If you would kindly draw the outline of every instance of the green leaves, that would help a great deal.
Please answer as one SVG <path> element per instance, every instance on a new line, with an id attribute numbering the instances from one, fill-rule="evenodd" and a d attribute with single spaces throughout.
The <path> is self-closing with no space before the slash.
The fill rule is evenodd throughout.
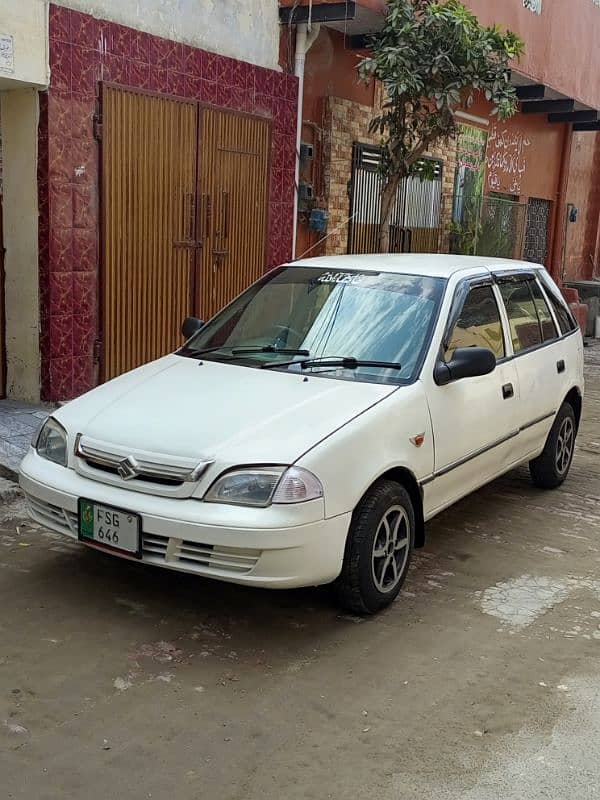
<path id="1" fill-rule="evenodd" d="M 479 89 L 494 106 L 494 113 L 504 119 L 515 113 L 517 107 L 516 90 L 510 83 L 509 62 L 523 53 L 523 44 L 517 35 L 498 26 L 486 27 L 480 25 L 475 15 L 459 0 L 388 0 L 388 9 L 383 30 L 372 38 L 371 54 L 359 64 L 359 76 L 367 82 L 375 78 L 383 83 L 387 99 L 381 114 L 372 121 L 371 132 L 378 131 L 383 138 L 383 144 L 390 157 L 383 160 L 389 178 L 399 170 L 400 176 L 407 174 L 418 153 L 422 153 L 436 141 L 451 136 L 455 127 L 453 112 L 462 105 L 469 108 L 473 101 L 473 91 Z"/>
<path id="2" fill-rule="evenodd" d="M 454 112 L 460 107 L 471 108 L 475 91 L 480 91 L 493 106 L 492 113 L 504 119 L 513 115 L 517 108 L 516 90 L 510 83 L 510 61 L 524 53 L 523 43 L 517 35 L 498 26 L 484 27 L 460 0 L 388 0 L 388 8 L 383 29 L 371 38 L 370 53 L 358 66 L 360 78 L 368 82 L 375 78 L 383 84 L 386 97 L 381 113 L 371 120 L 369 131 L 380 136 L 383 153 L 380 172 L 386 179 L 384 193 L 390 193 L 400 178 L 416 172 L 423 179 L 430 177 L 419 166 L 421 157 L 434 143 L 449 139 L 456 131 Z M 389 237 L 389 215 L 392 205 L 383 203 L 384 209 L 380 235 L 383 248 Z"/>

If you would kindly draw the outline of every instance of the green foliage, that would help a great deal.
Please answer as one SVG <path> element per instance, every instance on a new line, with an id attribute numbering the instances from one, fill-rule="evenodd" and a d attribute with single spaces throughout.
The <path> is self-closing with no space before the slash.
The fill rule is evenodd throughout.
<path id="1" fill-rule="evenodd" d="M 463 205 L 460 221 L 453 221 L 449 227 L 451 252 L 459 254 L 514 258 L 520 223 L 519 216 L 523 207 L 520 203 L 489 196 L 485 197 L 472 194 L 466 197 Z"/>
<path id="2" fill-rule="evenodd" d="M 471 195 L 466 198 L 465 205 L 460 222 L 454 221 L 449 225 L 450 243 L 450 249 L 452 253 L 467 255 L 477 255 L 478 251 L 477 246 L 482 234 L 482 226 L 480 220 L 482 197 L 475 195 Z"/>
<path id="3" fill-rule="evenodd" d="M 482 216 L 481 233 L 478 243 L 477 255 L 511 258 L 515 257 L 515 249 L 518 233 L 520 212 L 523 207 L 519 203 L 492 198 L 488 198 L 485 212 Z"/>
<path id="4" fill-rule="evenodd" d="M 517 35 L 498 26 L 488 27 L 481 26 L 475 15 L 458 0 L 388 0 L 388 9 L 382 31 L 373 37 L 370 55 L 359 64 L 359 73 L 366 82 L 376 78 L 384 84 L 386 102 L 381 114 L 373 119 L 370 130 L 380 134 L 384 151 L 382 172 L 389 179 L 401 178 L 411 173 L 420 157 L 434 142 L 447 139 L 457 132 L 453 112 L 462 106 L 469 108 L 473 101 L 473 92 L 478 89 L 494 106 L 494 111 L 501 118 L 509 118 L 517 109 L 516 90 L 510 83 L 509 62 L 523 53 L 523 44 Z"/>

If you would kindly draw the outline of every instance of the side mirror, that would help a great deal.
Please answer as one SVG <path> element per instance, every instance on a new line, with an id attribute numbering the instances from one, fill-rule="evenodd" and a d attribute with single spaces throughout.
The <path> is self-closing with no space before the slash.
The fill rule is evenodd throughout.
<path id="1" fill-rule="evenodd" d="M 444 385 L 463 378 L 482 376 L 493 372 L 496 366 L 496 358 L 490 349 L 479 347 L 456 348 L 451 362 L 438 361 L 434 370 L 434 379 L 437 385 Z"/>
<path id="2" fill-rule="evenodd" d="M 181 331 L 186 342 L 189 339 L 202 328 L 205 324 L 204 322 L 194 317 L 187 317 L 184 321 L 182 325 Z"/>

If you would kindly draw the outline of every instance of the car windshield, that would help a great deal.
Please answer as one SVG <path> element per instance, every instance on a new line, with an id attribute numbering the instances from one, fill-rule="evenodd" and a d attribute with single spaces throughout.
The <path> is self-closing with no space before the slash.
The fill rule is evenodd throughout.
<path id="1" fill-rule="evenodd" d="M 382 383 L 405 383 L 414 380 L 429 341 L 445 285 L 445 280 L 433 277 L 358 270 L 343 270 L 296 266 L 287 266 L 271 272 L 236 299 L 188 341 L 178 354 L 185 356 L 272 369 L 296 370 L 324 377 Z M 348 359 L 344 364 L 325 362 L 342 358 Z M 371 362 L 386 362 L 381 367 Z"/>

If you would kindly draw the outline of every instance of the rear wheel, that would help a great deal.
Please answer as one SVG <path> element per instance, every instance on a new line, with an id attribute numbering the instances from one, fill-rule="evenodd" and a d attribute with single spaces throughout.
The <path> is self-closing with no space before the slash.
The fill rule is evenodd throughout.
<path id="1" fill-rule="evenodd" d="M 382 480 L 375 484 L 363 498 L 353 514 L 341 574 L 334 584 L 339 602 L 347 610 L 361 614 L 372 614 L 391 603 L 398 594 L 407 574 L 414 542 L 415 526 L 415 514 L 410 496 L 404 487 L 391 481 Z"/>
<path id="2" fill-rule="evenodd" d="M 530 462 L 529 466 L 533 483 L 540 488 L 552 489 L 562 484 L 568 475 L 574 453 L 577 428 L 575 413 L 570 403 L 565 402 L 559 410 L 549 434 L 543 451 L 540 456 Z"/>

